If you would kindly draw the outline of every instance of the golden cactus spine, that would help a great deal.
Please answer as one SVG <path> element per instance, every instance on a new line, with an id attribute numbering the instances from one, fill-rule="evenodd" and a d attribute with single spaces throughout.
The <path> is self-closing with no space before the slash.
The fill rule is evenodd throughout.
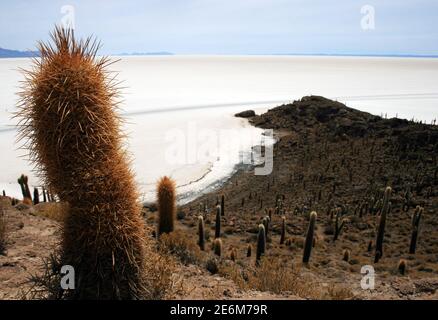
<path id="1" fill-rule="evenodd" d="M 105 57 L 99 58 L 95 55 L 99 46 L 91 40 L 77 41 L 72 30 L 57 28 L 52 35 L 52 44 L 39 43 L 40 59 L 33 60 L 33 70 L 27 71 L 18 112 L 20 136 L 27 141 L 31 159 L 36 165 L 50 191 L 55 193 L 60 200 L 69 203 L 69 211 L 63 220 L 60 253 L 61 264 L 74 266 L 75 273 L 75 290 L 63 291 L 63 298 L 82 299 L 139 299 L 147 292 L 143 273 L 146 257 L 144 223 L 141 215 L 137 192 L 120 131 L 121 119 L 116 112 L 118 92 L 117 86 L 107 68 L 111 61 Z"/>

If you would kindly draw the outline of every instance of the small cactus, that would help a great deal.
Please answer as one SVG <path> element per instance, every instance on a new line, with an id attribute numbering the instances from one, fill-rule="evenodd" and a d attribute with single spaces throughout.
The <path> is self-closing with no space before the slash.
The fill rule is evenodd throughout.
<path id="1" fill-rule="evenodd" d="M 400 259 L 398 263 L 397 269 L 398 271 L 401 275 L 405 275 L 405 274 L 407 270 L 407 261 L 404 259 Z"/>
<path id="2" fill-rule="evenodd" d="M 336 211 L 335 224 L 334 230 L 334 234 L 333 241 L 336 241 L 338 238 L 345 224 L 345 220 L 341 220 L 343 221 L 339 224 L 339 218 L 341 214 L 341 211 L 339 207 Z"/>
<path id="3" fill-rule="evenodd" d="M 199 237 L 198 244 L 201 250 L 204 251 L 205 249 L 205 233 L 204 220 L 202 215 L 201 214 L 198 218 L 198 235 Z"/>
<path id="4" fill-rule="evenodd" d="M 257 244 L 256 259 L 256 263 L 258 264 L 262 255 L 264 255 L 266 247 L 266 238 L 265 228 L 263 224 L 260 224 L 257 238 Z"/>
<path id="5" fill-rule="evenodd" d="M 249 243 L 247 249 L 247 257 L 251 257 L 252 251 L 252 247 Z"/>
<path id="6" fill-rule="evenodd" d="M 286 233 L 286 219 L 283 215 L 282 220 L 281 233 L 280 240 L 280 244 L 284 244 Z"/>
<path id="7" fill-rule="evenodd" d="M 424 210 L 424 208 L 417 206 L 412 218 L 412 231 L 410 244 L 409 253 L 411 254 L 415 254 L 418 236 L 420 223 L 422 214 Z"/>
<path id="8" fill-rule="evenodd" d="M 21 176 L 23 177 L 23 182 L 25 190 L 26 196 L 27 198 L 32 199 L 31 193 L 29 188 L 28 181 L 28 177 L 24 175 L 25 176 Z"/>
<path id="9" fill-rule="evenodd" d="M 373 243 L 373 242 L 371 239 L 368 244 L 367 251 L 370 252 L 372 251 Z"/>
<path id="10" fill-rule="evenodd" d="M 222 252 L 222 240 L 220 238 L 216 238 L 213 243 L 213 248 L 214 254 L 215 254 L 220 257 Z"/>
<path id="11" fill-rule="evenodd" d="M 230 259 L 234 262 L 236 261 L 237 257 L 237 252 L 236 248 L 232 248 L 230 255 Z"/>
<path id="12" fill-rule="evenodd" d="M 383 255 L 383 244 L 386 222 L 388 212 L 389 213 L 391 205 L 390 202 L 390 198 L 392 190 L 390 186 L 385 189 L 382 207 L 377 236 L 376 240 L 375 251 L 375 256 L 374 263 L 377 263 Z"/>
<path id="13" fill-rule="evenodd" d="M 216 213 L 215 230 L 215 238 L 220 238 L 221 232 L 221 206 L 218 205 L 216 208 Z"/>
<path id="14" fill-rule="evenodd" d="M 39 203 L 40 202 L 39 199 L 39 193 L 37 188 L 35 186 L 34 191 L 34 198 L 33 202 L 35 205 Z"/>
<path id="15" fill-rule="evenodd" d="M 314 210 L 310 215 L 310 219 L 308 228 L 305 240 L 303 256 L 303 263 L 308 263 L 310 258 L 312 248 L 313 244 L 315 226 L 316 222 L 317 214 Z"/>
<path id="16" fill-rule="evenodd" d="M 175 182 L 171 179 L 165 176 L 159 180 L 157 187 L 158 211 L 158 235 L 161 235 L 163 233 L 169 233 L 174 230 L 174 226 L 176 214 L 176 199 Z"/>
<path id="17" fill-rule="evenodd" d="M 26 198 L 26 191 L 24 185 L 24 180 L 23 182 L 24 175 L 21 175 L 17 180 L 18 184 L 19 183 L 21 190 L 23 198 L 23 199 Z"/>
<path id="18" fill-rule="evenodd" d="M 344 261 L 349 262 L 350 258 L 350 251 L 347 249 L 346 248 L 343 252 L 343 258 L 342 260 Z"/>

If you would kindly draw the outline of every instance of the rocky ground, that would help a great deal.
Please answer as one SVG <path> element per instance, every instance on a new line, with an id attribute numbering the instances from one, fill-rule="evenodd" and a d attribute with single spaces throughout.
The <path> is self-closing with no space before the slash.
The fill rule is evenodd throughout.
<path id="1" fill-rule="evenodd" d="M 32 299 L 35 282 L 31 281 L 32 276 L 44 274 L 45 269 L 45 262 L 56 248 L 60 235 L 59 214 L 62 210 L 62 205 L 58 203 L 41 203 L 35 206 L 31 206 L 20 203 L 15 206 L 11 205 L 10 198 L 0 196 L 0 212 L 2 212 L 2 218 L 7 227 L 7 233 L 6 250 L 0 256 L 0 300 L 9 299 Z M 243 291 L 232 281 L 218 275 L 212 275 L 205 269 L 195 265 L 177 264 L 176 280 L 179 287 L 176 294 L 173 298 L 178 299 L 283 299 L 283 296 L 252 290 Z"/>

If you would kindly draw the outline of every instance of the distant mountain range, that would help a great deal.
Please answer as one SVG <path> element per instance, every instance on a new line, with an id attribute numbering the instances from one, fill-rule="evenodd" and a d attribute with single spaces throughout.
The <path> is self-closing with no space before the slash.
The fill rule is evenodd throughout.
<path id="1" fill-rule="evenodd" d="M 30 57 L 35 57 L 39 56 L 39 52 L 37 51 L 20 51 L 16 50 L 6 49 L 0 47 L 0 58 L 11 58 Z"/>
<path id="2" fill-rule="evenodd" d="M 12 58 L 33 57 L 38 57 L 40 52 L 36 51 L 22 51 L 9 49 L 5 49 L 0 47 L 0 58 Z M 124 56 L 135 56 L 156 55 L 173 55 L 173 53 L 163 51 L 161 52 L 145 52 L 147 53 L 141 52 L 125 53 L 117 54 L 115 55 Z"/>

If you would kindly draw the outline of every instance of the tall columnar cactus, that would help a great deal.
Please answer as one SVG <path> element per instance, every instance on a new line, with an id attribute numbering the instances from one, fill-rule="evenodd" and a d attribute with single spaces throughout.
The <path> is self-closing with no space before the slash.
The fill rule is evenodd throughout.
<path id="1" fill-rule="evenodd" d="M 383 244 L 386 222 L 388 212 L 389 214 L 391 204 L 390 203 L 390 199 L 392 190 L 391 187 L 387 187 L 385 190 L 379 222 L 378 232 L 377 235 L 375 249 L 375 256 L 374 263 L 377 263 L 383 255 Z"/>
<path id="2" fill-rule="evenodd" d="M 410 244 L 409 251 L 410 254 L 415 254 L 418 236 L 420 225 L 421 217 L 423 213 L 424 209 L 423 207 L 417 206 L 412 218 L 412 231 Z"/>
<path id="3" fill-rule="evenodd" d="M 260 261 L 262 255 L 264 255 L 266 248 L 266 240 L 265 235 L 266 237 L 265 228 L 263 224 L 260 224 L 257 238 L 256 258 L 256 263 L 257 265 Z"/>
<path id="4" fill-rule="evenodd" d="M 23 177 L 22 175 L 23 185 L 24 183 L 25 193 L 27 198 L 32 199 L 32 197 L 28 183 L 28 176 L 24 175 Z"/>
<path id="5" fill-rule="evenodd" d="M 176 199 L 175 182 L 170 178 L 164 175 L 159 181 L 157 187 L 157 197 L 158 201 L 157 205 L 158 209 L 158 235 L 161 235 L 163 233 L 169 233 L 173 231 L 175 222 L 176 214 Z"/>
<path id="6" fill-rule="evenodd" d="M 136 188 L 128 157 L 123 148 L 123 136 L 120 131 L 121 119 L 116 111 L 118 93 L 116 85 L 106 66 L 112 62 L 104 57 L 100 58 L 95 55 L 99 45 L 92 41 L 77 41 L 72 30 L 57 28 L 52 35 L 52 43 L 39 45 L 40 59 L 33 61 L 33 69 L 27 72 L 18 113 L 20 134 L 30 150 L 30 155 L 45 182 L 61 201 L 69 203 L 69 211 L 63 220 L 60 252 L 60 265 L 71 265 L 75 272 L 75 290 L 63 291 L 63 298 L 84 299 L 133 299 L 143 297 L 147 291 L 144 272 L 147 240 Z"/>
<path id="7" fill-rule="evenodd" d="M 269 226 L 270 220 L 269 216 L 265 216 L 262 220 L 262 224 L 264 225 L 265 231 L 265 236 L 266 240 L 268 239 L 269 231 Z"/>
<path id="8" fill-rule="evenodd" d="M 24 184 L 24 175 L 21 175 L 17 180 L 18 184 L 19 183 L 21 190 L 23 198 L 23 199 L 27 197 L 27 196 Z"/>
<path id="9" fill-rule="evenodd" d="M 281 233 L 280 240 L 280 244 L 284 244 L 286 233 L 286 217 L 283 216 L 282 219 Z"/>
<path id="10" fill-rule="evenodd" d="M 341 211 L 339 207 L 336 211 L 335 223 L 334 230 L 334 234 L 333 241 L 336 241 L 338 238 L 345 224 L 345 220 L 344 220 L 340 223 L 339 224 L 339 220 L 341 213 Z"/>
<path id="11" fill-rule="evenodd" d="M 225 207 L 225 198 L 223 194 L 221 197 L 220 210 L 221 208 L 221 215 L 224 216 L 225 214 L 224 205 Z"/>
<path id="12" fill-rule="evenodd" d="M 37 203 L 38 205 L 40 201 L 39 200 L 39 192 L 37 188 L 35 186 L 34 191 L 34 196 L 33 200 L 34 198 L 33 202 L 36 206 Z"/>
<path id="13" fill-rule="evenodd" d="M 215 238 L 220 238 L 221 234 L 221 206 L 218 205 L 216 208 L 216 212 L 215 229 Z"/>
<path id="14" fill-rule="evenodd" d="M 47 202 L 46 191 L 44 187 L 42 188 L 43 196 L 43 202 Z"/>
<path id="15" fill-rule="evenodd" d="M 198 235 L 199 237 L 198 244 L 201 250 L 204 251 L 205 249 L 205 231 L 204 220 L 202 215 L 201 214 L 198 218 Z"/>
<path id="16" fill-rule="evenodd" d="M 311 252 L 313 246 L 314 236 L 315 225 L 316 225 L 317 214 L 314 210 L 310 215 L 308 230 L 307 231 L 304 246 L 303 259 L 303 263 L 308 263 L 310 258 Z"/>

